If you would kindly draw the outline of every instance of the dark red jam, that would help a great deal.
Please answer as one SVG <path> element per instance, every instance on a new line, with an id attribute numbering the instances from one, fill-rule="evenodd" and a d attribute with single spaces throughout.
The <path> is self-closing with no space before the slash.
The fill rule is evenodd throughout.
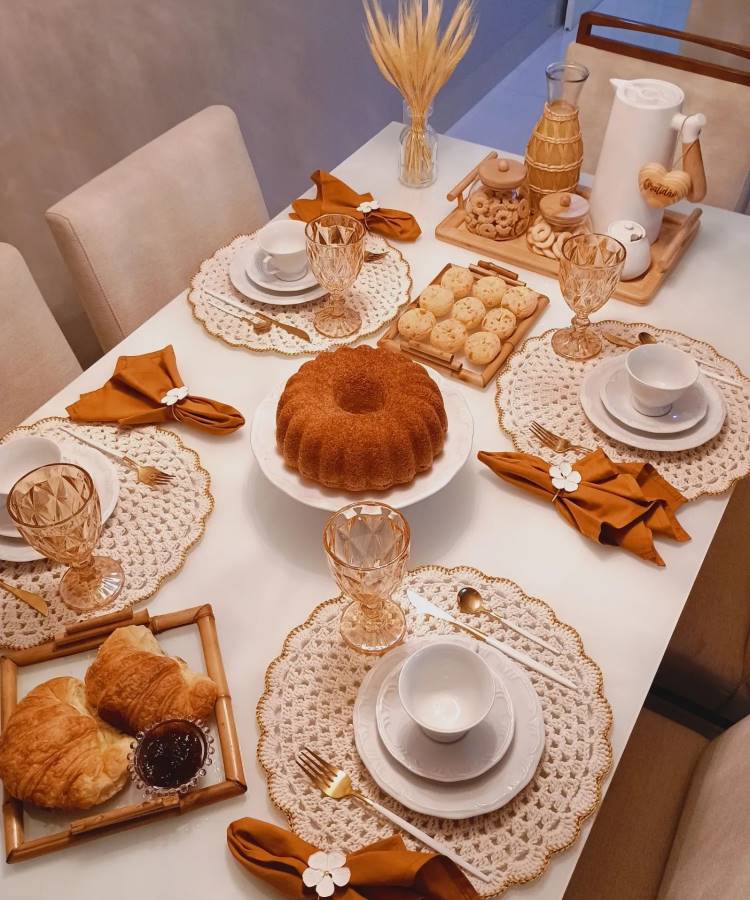
<path id="1" fill-rule="evenodd" d="M 144 783 L 151 786 L 164 789 L 177 788 L 190 782 L 203 766 L 207 755 L 207 745 L 205 736 L 198 726 L 188 720 L 169 720 L 156 725 L 146 732 L 137 749 L 135 762 L 137 771 Z"/>

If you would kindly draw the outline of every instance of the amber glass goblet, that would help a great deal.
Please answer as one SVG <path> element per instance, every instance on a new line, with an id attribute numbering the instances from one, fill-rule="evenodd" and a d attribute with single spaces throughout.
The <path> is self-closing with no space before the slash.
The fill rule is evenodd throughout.
<path id="1" fill-rule="evenodd" d="M 343 639 L 353 649 L 372 654 L 382 653 L 400 642 L 405 635 L 405 617 L 399 606 L 389 598 L 404 576 L 410 548 L 410 530 L 407 522 L 397 510 L 385 504 L 372 501 L 362 501 L 348 505 L 330 516 L 324 528 L 323 541 L 330 569 L 344 595 L 352 600 L 341 615 L 340 630 Z"/>
<path id="2" fill-rule="evenodd" d="M 364 246 L 365 228 L 356 218 L 341 214 L 325 214 L 309 222 L 305 229 L 307 253 L 312 270 L 321 285 L 330 295 L 328 304 L 316 313 L 313 324 L 316 330 L 327 337 L 338 338 L 353 334 L 360 329 L 362 322 L 360 314 L 346 305 L 343 294 L 355 281 L 361 269 L 364 259 Z"/>
<path id="3" fill-rule="evenodd" d="M 564 298 L 575 314 L 570 327 L 556 331 L 551 341 L 554 352 L 563 357 L 576 360 L 584 360 L 598 355 L 602 348 L 601 338 L 590 328 L 589 315 L 602 307 L 611 296 L 619 280 L 626 254 L 624 246 L 617 240 L 607 235 L 588 233 L 571 237 L 563 243 L 559 267 L 559 281 Z"/>
<path id="4" fill-rule="evenodd" d="M 27 542 L 46 557 L 69 566 L 59 585 L 60 596 L 66 606 L 77 611 L 87 611 L 109 606 L 119 594 L 124 584 L 124 576 L 120 563 L 106 556 L 93 556 L 102 528 L 99 498 L 89 472 L 73 464 L 60 463 L 42 466 L 29 472 L 16 482 L 8 495 L 7 506 L 10 516 Z"/>

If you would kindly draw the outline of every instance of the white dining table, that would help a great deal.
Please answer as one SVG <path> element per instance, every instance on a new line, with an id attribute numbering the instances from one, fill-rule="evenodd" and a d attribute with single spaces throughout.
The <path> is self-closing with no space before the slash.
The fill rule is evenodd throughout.
<path id="1" fill-rule="evenodd" d="M 320 538 L 326 513 L 300 505 L 272 486 L 259 470 L 250 447 L 250 421 L 264 395 L 298 368 L 302 360 L 235 349 L 209 335 L 193 317 L 184 291 L 28 419 L 64 414 L 66 405 L 108 380 L 118 355 L 142 353 L 173 344 L 183 380 L 192 392 L 234 405 L 245 414 L 247 425 L 229 437 L 217 437 L 174 424 L 186 444 L 196 450 L 211 475 L 215 506 L 202 539 L 190 553 L 185 566 L 145 605 L 155 614 L 207 602 L 213 604 L 249 787 L 245 796 L 93 840 L 43 857 L 0 867 L 0 897 L 6 900 L 72 897 L 82 900 L 153 898 L 180 900 L 270 898 L 279 895 L 246 874 L 228 853 L 224 832 L 231 821 L 246 815 L 284 824 L 268 796 L 265 779 L 256 758 L 256 704 L 264 688 L 264 673 L 290 630 L 303 621 L 317 604 L 337 593 L 326 566 Z M 699 499 L 680 510 L 680 520 L 693 539 L 685 544 L 657 541 L 667 567 L 659 568 L 620 550 L 596 545 L 563 524 L 551 509 L 502 483 L 476 460 L 476 452 L 513 449 L 498 425 L 493 386 L 483 390 L 459 383 L 475 421 L 473 453 L 464 468 L 443 491 L 405 510 L 413 535 L 411 564 L 467 565 L 517 581 L 528 594 L 546 599 L 559 617 L 580 632 L 587 653 L 600 665 L 614 718 L 612 742 L 616 767 L 728 500 L 728 495 Z M 707 341 L 750 373 L 750 218 L 705 206 L 697 239 L 651 303 L 643 308 L 612 299 L 598 316 L 673 328 Z M 478 255 L 435 240 L 434 228 L 452 208 L 445 195 L 490 149 L 448 137 L 440 137 L 437 183 L 420 191 L 401 186 L 396 175 L 400 124 L 391 123 L 342 163 L 334 172 L 359 191 L 371 191 L 382 205 L 412 211 L 424 232 L 416 242 L 398 245 L 411 265 L 415 292 L 427 284 L 447 261 L 466 265 Z M 570 849 L 554 856 L 542 877 L 507 894 L 533 900 L 561 900 L 593 821 L 592 815 Z M 534 333 L 569 322 L 571 314 L 554 279 L 526 271 L 522 277 L 551 300 Z M 41 665 L 33 671 L 38 679 L 48 674 Z"/>

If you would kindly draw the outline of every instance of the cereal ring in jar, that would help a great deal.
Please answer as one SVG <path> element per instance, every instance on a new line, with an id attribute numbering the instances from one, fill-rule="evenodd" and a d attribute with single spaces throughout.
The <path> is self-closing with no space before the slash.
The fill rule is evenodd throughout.
<path id="1" fill-rule="evenodd" d="M 486 212 L 489 206 L 489 198 L 484 192 L 478 192 L 470 197 L 470 208 L 478 214 Z"/>
<path id="2" fill-rule="evenodd" d="M 519 218 L 515 225 L 513 229 L 513 234 L 517 237 L 521 235 L 526 231 L 527 225 L 527 220 L 524 218 Z"/>
<path id="3" fill-rule="evenodd" d="M 512 227 L 502 227 L 497 224 L 496 229 L 497 236 L 501 238 L 506 238 L 512 235 Z"/>
<path id="4" fill-rule="evenodd" d="M 496 238 L 496 228 L 494 224 L 490 222 L 483 222 L 479 224 L 477 231 L 480 235 L 490 238 Z"/>
<path id="5" fill-rule="evenodd" d="M 521 198 L 518 203 L 518 213 L 521 218 L 524 219 L 528 218 L 530 211 L 528 200 L 524 198 Z"/>
<path id="6" fill-rule="evenodd" d="M 555 257 L 559 259 L 562 253 L 562 245 L 571 236 L 571 232 L 563 231 L 558 234 L 552 247 L 552 250 Z"/>
<path id="7" fill-rule="evenodd" d="M 496 214 L 495 221 L 499 228 L 506 229 L 512 228 L 515 220 L 515 215 L 513 211 L 503 208 Z"/>
<path id="8" fill-rule="evenodd" d="M 544 220 L 538 221 L 530 228 L 530 235 L 532 242 L 541 248 L 547 246 L 551 246 L 554 242 L 554 237 L 551 226 Z"/>
<path id="9" fill-rule="evenodd" d="M 494 217 L 498 211 L 501 207 L 500 201 L 496 199 L 492 199 L 489 204 L 488 214 Z"/>

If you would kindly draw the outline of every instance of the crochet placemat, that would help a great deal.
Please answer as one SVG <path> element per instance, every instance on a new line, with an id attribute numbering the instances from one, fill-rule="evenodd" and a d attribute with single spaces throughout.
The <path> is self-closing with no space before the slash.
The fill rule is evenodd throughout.
<path id="1" fill-rule="evenodd" d="M 49 418 L 8 432 L 0 444 L 23 434 L 43 435 L 70 444 L 76 441 L 70 434 L 78 433 L 142 464 L 152 465 L 176 476 L 168 486 L 153 489 L 137 481 L 135 471 L 111 459 L 120 483 L 119 501 L 105 525 L 96 553 L 111 556 L 121 562 L 125 575 L 125 587 L 113 604 L 105 609 L 80 614 L 67 608 L 60 600 L 57 585 L 66 567 L 45 559 L 31 562 L 0 562 L 0 577 L 18 587 L 41 594 L 48 604 L 49 614 L 44 617 L 3 591 L 0 606 L 0 648 L 21 649 L 51 640 L 69 623 L 120 610 L 152 597 L 164 581 L 182 567 L 190 550 L 204 533 L 206 520 L 213 507 L 209 473 L 203 468 L 196 452 L 184 446 L 180 438 L 171 431 L 153 426 L 124 430 L 112 425 L 78 424 L 66 418 Z"/>
<path id="2" fill-rule="evenodd" d="M 542 703 L 545 727 L 545 750 L 531 782 L 508 804 L 492 813 L 456 821 L 416 814 L 381 791 L 367 772 L 355 749 L 352 721 L 354 704 L 361 681 L 377 660 L 349 649 L 339 636 L 339 615 L 348 601 L 339 597 L 320 604 L 305 622 L 287 636 L 282 652 L 267 669 L 265 690 L 256 709 L 261 734 L 257 754 L 266 773 L 270 797 L 286 815 L 293 830 L 304 839 L 323 848 L 339 847 L 349 852 L 394 832 L 392 824 L 353 801 L 332 801 L 314 789 L 294 762 L 297 751 L 307 743 L 324 750 L 330 761 L 349 772 L 356 787 L 447 844 L 490 877 L 489 884 L 472 880 L 483 898 L 542 875 L 553 854 L 575 842 L 584 819 L 599 806 L 602 782 L 611 764 L 610 730 L 612 717 L 598 666 L 586 655 L 577 631 L 558 620 L 546 602 L 527 596 L 516 583 L 464 567 L 452 569 L 426 565 L 409 573 L 394 597 L 406 612 L 408 637 L 458 633 L 447 623 L 416 615 L 406 600 L 406 590 L 412 587 L 431 601 L 456 613 L 456 588 L 469 584 L 480 590 L 487 605 L 561 649 L 559 655 L 538 647 L 486 617 L 480 627 L 553 666 L 579 685 L 573 692 L 525 669 Z M 407 844 L 414 849 L 424 848 L 404 833 Z"/>
<path id="3" fill-rule="evenodd" d="M 563 456 L 544 447 L 531 435 L 530 424 L 535 420 L 550 430 L 584 446 L 601 448 L 615 461 L 648 461 L 690 501 L 704 495 L 724 493 L 736 481 L 750 473 L 750 381 L 733 362 L 720 355 L 711 345 L 677 332 L 642 323 L 624 323 L 608 320 L 596 324 L 597 330 L 610 332 L 635 342 L 639 331 L 645 330 L 690 354 L 696 361 L 718 367 L 720 374 L 741 384 L 738 388 L 712 380 L 727 406 L 726 420 L 718 436 L 691 450 L 663 452 L 633 448 L 609 437 L 593 425 L 584 414 L 579 395 L 583 380 L 602 360 L 628 352 L 603 339 L 603 352 L 593 359 L 581 362 L 568 360 L 557 355 L 550 345 L 554 329 L 528 339 L 510 358 L 497 380 L 496 403 L 500 426 L 510 437 L 516 450 L 534 454 L 550 462 L 560 461 Z M 577 454 L 569 452 L 566 457 L 572 464 Z"/>
<path id="4" fill-rule="evenodd" d="M 287 306 L 278 306 L 250 300 L 234 289 L 229 276 L 229 269 L 233 254 L 249 240 L 250 235 L 241 235 L 203 262 L 193 279 L 187 298 L 194 316 L 208 332 L 228 344 L 256 352 L 274 352 L 287 356 L 313 355 L 372 335 L 394 319 L 409 301 L 412 282 L 409 264 L 400 252 L 379 235 L 367 234 L 365 249 L 374 253 L 387 252 L 380 260 L 364 264 L 354 286 L 345 294 L 346 304 L 360 312 L 363 326 L 355 334 L 343 339 L 328 338 L 316 331 L 313 322 L 316 312 L 328 303 L 327 296 L 315 301 Z M 250 312 L 255 309 L 283 322 L 303 329 L 312 338 L 309 343 L 277 326 L 264 333 L 256 333 L 251 323 L 225 312 L 208 302 L 204 289 L 243 303 Z"/>

